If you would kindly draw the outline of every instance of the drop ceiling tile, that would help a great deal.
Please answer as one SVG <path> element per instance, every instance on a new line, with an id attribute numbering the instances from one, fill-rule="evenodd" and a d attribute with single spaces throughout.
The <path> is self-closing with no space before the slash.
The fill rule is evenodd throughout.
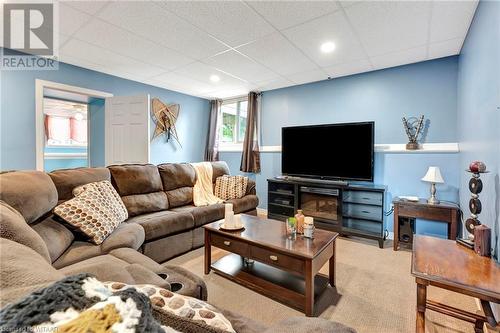
<path id="1" fill-rule="evenodd" d="M 427 60 L 427 46 L 422 46 L 420 47 L 414 48 L 402 51 L 399 51 L 383 55 L 372 57 L 370 59 L 374 69 L 380 69 L 398 66 L 401 65 L 414 63 Z"/>
<path id="2" fill-rule="evenodd" d="M 164 69 L 141 62 L 121 55 L 113 52 L 76 39 L 72 39 L 62 47 L 60 51 L 61 57 L 67 56 L 77 58 L 86 59 L 86 61 L 100 65 L 107 69 L 115 75 L 120 76 L 121 71 L 122 72 L 134 75 L 144 78 L 156 75 L 165 71 Z"/>
<path id="3" fill-rule="evenodd" d="M 273 70 L 273 71 L 283 75 L 310 70 L 318 67 L 292 44 L 278 32 L 258 40 L 255 42 L 247 44 L 237 49 L 237 50 Z"/>
<path id="4" fill-rule="evenodd" d="M 203 83 L 185 76 L 172 72 L 164 73 L 150 78 L 164 83 L 165 84 L 182 87 L 184 88 L 189 87 L 192 91 L 196 91 L 198 95 L 199 94 L 209 92 L 214 90 L 213 87 L 208 84 Z"/>
<path id="5" fill-rule="evenodd" d="M 220 87 L 226 87 L 228 86 L 245 84 L 246 82 L 221 72 L 213 67 L 199 62 L 194 62 L 176 70 L 174 72 L 180 75 L 182 75 L 210 85 L 214 87 L 213 90 L 216 90 Z M 217 82 L 212 82 L 210 78 L 211 75 L 217 75 L 221 80 Z"/>
<path id="6" fill-rule="evenodd" d="M 215 98 L 224 99 L 241 96 L 246 95 L 247 95 L 250 90 L 248 88 L 244 87 L 235 87 L 233 88 L 225 89 L 209 92 L 204 95 L 208 98 Z"/>
<path id="7" fill-rule="evenodd" d="M 113 25 L 95 18 L 91 23 L 85 26 L 74 35 L 75 38 L 137 60 L 169 70 L 183 66 L 195 60 L 181 54 L 174 50 L 168 49 Z"/>
<path id="8" fill-rule="evenodd" d="M 187 20 L 201 29 L 211 34 L 220 40 L 234 47 L 257 39 L 275 31 L 273 27 L 244 3 L 239 1 L 169 1 L 161 3 L 166 9 Z"/>
<path id="9" fill-rule="evenodd" d="M 430 42 L 434 42 L 458 38 L 464 38 L 466 35 L 478 3 L 478 1 L 433 1 L 430 38 Z"/>
<path id="10" fill-rule="evenodd" d="M 89 15 L 74 9 L 74 8 L 69 6 L 64 3 L 59 3 L 59 32 L 66 35 L 71 35 L 74 33 L 86 23 L 91 19 L 91 16 Z"/>
<path id="11" fill-rule="evenodd" d="M 277 89 L 281 88 L 295 85 L 295 83 L 290 80 L 284 78 L 280 78 L 280 79 L 273 80 L 260 82 L 255 83 L 257 90 L 261 91 L 265 91 Z"/>
<path id="12" fill-rule="evenodd" d="M 229 51 L 219 55 L 203 60 L 203 62 L 227 73 L 249 82 L 255 82 L 273 79 L 279 77 L 279 75 L 250 59 L 234 51 Z"/>
<path id="13" fill-rule="evenodd" d="M 88 14 L 93 15 L 94 15 L 101 10 L 106 5 L 110 3 L 112 1 L 65 1 L 64 0 L 64 4 L 72 7 L 75 9 Z M 62 1 L 59 1 L 59 3 L 63 3 Z"/>
<path id="14" fill-rule="evenodd" d="M 364 58 L 364 52 L 355 35 L 342 12 L 336 12 L 301 25 L 284 30 L 283 33 L 298 47 L 320 66 L 324 67 Z M 325 54 L 320 51 L 321 44 L 327 41 L 335 42 L 336 48 L 332 53 Z"/>
<path id="15" fill-rule="evenodd" d="M 340 6 L 334 1 L 248 1 L 247 4 L 253 8 L 269 22 L 275 27 L 280 30 L 303 23 L 310 20 L 338 10 Z"/>
<path id="16" fill-rule="evenodd" d="M 430 18 L 432 2 L 422 1 L 370 1 L 346 8 L 345 11 L 348 18 L 358 35 L 369 56 L 374 56 L 396 51 L 408 49 L 422 45 L 427 44 L 428 34 L 428 23 Z"/>
<path id="17" fill-rule="evenodd" d="M 303 84 L 313 82 L 320 81 L 328 79 L 328 74 L 326 73 L 321 69 L 316 69 L 314 70 L 291 74 L 286 76 L 286 78 L 292 81 L 297 84 Z"/>
<path id="18" fill-rule="evenodd" d="M 151 2 L 114 2 L 97 15 L 99 18 L 132 32 L 140 36 L 182 53 L 194 59 L 201 59 L 211 56 L 228 49 L 228 47 L 191 24 L 166 10 L 159 4 Z"/>
<path id="19" fill-rule="evenodd" d="M 325 68 L 322 69 L 327 72 L 330 77 L 339 77 L 365 72 L 372 70 L 372 65 L 368 59 L 364 59 L 358 61 L 345 63 Z"/>
<path id="20" fill-rule="evenodd" d="M 429 44 L 428 57 L 429 59 L 433 59 L 438 58 L 459 54 L 463 43 L 463 38 L 455 38 L 447 41 L 439 42 Z"/>

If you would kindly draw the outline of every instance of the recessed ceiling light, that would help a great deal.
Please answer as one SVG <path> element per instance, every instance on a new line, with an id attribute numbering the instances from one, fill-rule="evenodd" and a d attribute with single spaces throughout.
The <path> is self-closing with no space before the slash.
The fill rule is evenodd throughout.
<path id="1" fill-rule="evenodd" d="M 209 79 L 210 79 L 210 81 L 214 82 L 218 82 L 220 81 L 220 77 L 217 75 L 211 75 Z"/>
<path id="2" fill-rule="evenodd" d="M 335 47 L 335 43 L 328 41 L 329 42 L 324 42 L 320 47 L 321 52 L 326 53 L 330 53 L 334 51 L 336 46 Z"/>

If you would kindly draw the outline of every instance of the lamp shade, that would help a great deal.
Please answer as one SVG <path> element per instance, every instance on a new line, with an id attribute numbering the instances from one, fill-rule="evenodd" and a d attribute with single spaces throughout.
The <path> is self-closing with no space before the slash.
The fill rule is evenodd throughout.
<path id="1" fill-rule="evenodd" d="M 439 167 L 431 166 L 430 166 L 426 174 L 422 179 L 422 181 L 428 182 L 431 183 L 444 183 L 444 180 L 441 174 Z"/>

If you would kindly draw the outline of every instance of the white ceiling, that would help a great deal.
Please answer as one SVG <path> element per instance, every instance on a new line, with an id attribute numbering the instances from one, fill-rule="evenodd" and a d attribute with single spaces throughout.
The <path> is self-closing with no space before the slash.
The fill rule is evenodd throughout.
<path id="1" fill-rule="evenodd" d="M 169 89 L 207 98 L 225 98 L 244 94 L 251 90 L 267 90 L 343 76 L 459 54 L 477 5 L 477 1 L 402 1 L 398 2 L 356 1 L 270 1 L 132 2 L 69 1 L 60 3 L 60 58 L 64 62 Z M 327 40 L 336 43 L 336 50 L 329 54 L 320 53 L 320 45 Z M 209 78 L 213 73 L 221 77 L 218 83 L 211 82 Z"/>

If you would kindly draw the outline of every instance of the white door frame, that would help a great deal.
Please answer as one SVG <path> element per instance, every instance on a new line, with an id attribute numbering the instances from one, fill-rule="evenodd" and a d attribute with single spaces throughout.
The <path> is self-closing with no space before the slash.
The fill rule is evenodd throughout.
<path id="1" fill-rule="evenodd" d="M 44 157 L 45 135 L 43 109 L 44 89 L 46 88 L 89 96 L 90 97 L 106 99 L 105 98 L 114 96 L 111 93 L 94 90 L 60 83 L 37 79 L 35 81 L 35 125 L 36 169 L 40 171 L 44 171 Z"/>

